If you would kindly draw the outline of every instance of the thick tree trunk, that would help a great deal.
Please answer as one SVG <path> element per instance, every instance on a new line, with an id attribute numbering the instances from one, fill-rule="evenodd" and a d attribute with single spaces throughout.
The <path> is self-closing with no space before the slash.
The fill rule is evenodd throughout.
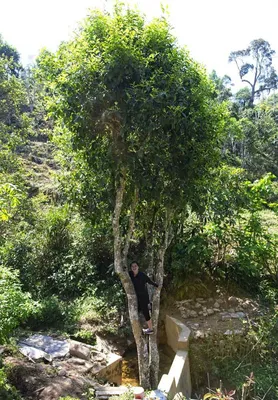
<path id="1" fill-rule="evenodd" d="M 129 225 L 125 240 L 125 244 L 123 247 L 123 242 L 120 225 L 120 218 L 123 205 L 124 192 L 125 188 L 125 174 L 123 173 L 116 189 L 116 198 L 114 210 L 113 221 L 114 249 L 114 262 L 115 270 L 120 278 L 128 299 L 128 304 L 129 316 L 134 337 L 136 343 L 138 359 L 139 377 L 140 385 L 146 389 L 152 388 L 156 388 L 158 384 L 159 356 L 157 342 L 157 334 L 160 299 L 160 289 L 163 283 L 164 265 L 164 256 L 171 240 L 169 232 L 169 219 L 167 215 L 165 227 L 164 238 L 157 255 L 158 262 L 157 266 L 155 279 L 159 286 L 153 297 L 153 307 L 152 318 L 154 331 L 154 335 L 148 336 L 143 335 L 141 324 L 139 319 L 137 299 L 135 291 L 127 270 L 127 257 L 130 241 L 134 227 L 135 215 L 135 211 L 138 200 L 138 191 L 135 189 L 134 198 L 130 212 Z"/>
<path id="2" fill-rule="evenodd" d="M 125 186 L 125 174 L 123 173 L 118 185 L 116 188 L 116 198 L 114 210 L 113 221 L 114 251 L 114 264 L 116 272 L 120 278 L 125 291 L 127 295 L 129 315 L 133 333 L 135 340 L 137 349 L 138 359 L 139 377 L 140 383 L 145 389 L 150 388 L 149 372 L 148 367 L 148 358 L 149 360 L 148 348 L 146 339 L 142 335 L 142 329 L 139 318 L 137 300 L 134 288 L 127 271 L 127 261 L 126 259 L 129 247 L 129 243 L 134 224 L 134 216 L 136 204 L 139 192 L 135 191 L 134 203 L 131 209 L 130 222 L 128 232 L 126 236 L 126 241 L 125 246 L 123 246 L 120 225 L 120 218 L 122 209 Z"/>
<path id="3" fill-rule="evenodd" d="M 172 239 L 169 232 L 169 224 L 166 225 L 165 237 L 164 241 L 161 247 L 158 252 L 158 261 L 156 275 L 156 283 L 158 283 L 159 287 L 154 294 L 153 299 L 153 307 L 152 317 L 154 333 L 150 338 L 149 347 L 150 354 L 149 359 L 150 379 L 150 383 L 152 388 L 156 388 L 158 385 L 159 359 L 159 354 L 157 342 L 158 324 L 159 320 L 160 302 L 160 291 L 163 284 L 164 270 L 164 260 L 166 251 Z"/>
<path id="4" fill-rule="evenodd" d="M 162 228 L 162 237 L 160 236 L 161 230 L 160 228 L 155 229 L 155 221 L 153 218 L 149 232 L 146 236 L 149 256 L 148 274 L 152 277 L 159 286 L 159 287 L 154 293 L 152 299 L 152 319 L 154 334 L 149 339 L 149 360 L 150 382 L 152 388 L 156 388 L 158 385 L 159 361 L 159 354 L 157 340 L 159 318 L 160 306 L 160 292 L 163 285 L 164 271 L 164 260 L 166 251 L 173 237 L 171 230 L 171 219 L 172 215 L 166 210 L 164 230 Z M 158 232 L 159 236 L 160 246 L 156 254 L 154 254 L 154 248 L 153 244 L 154 240 L 154 232 Z M 158 260 L 154 267 L 154 259 Z"/>

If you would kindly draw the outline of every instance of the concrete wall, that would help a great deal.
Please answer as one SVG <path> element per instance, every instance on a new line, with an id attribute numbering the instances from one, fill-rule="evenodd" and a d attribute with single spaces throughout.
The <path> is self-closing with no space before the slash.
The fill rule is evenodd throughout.
<path id="1" fill-rule="evenodd" d="M 167 315 L 166 317 L 165 324 L 167 339 L 167 343 L 176 353 L 176 354 L 168 374 L 164 374 L 159 382 L 158 389 L 165 393 L 170 400 L 175 396 L 175 394 L 180 392 L 189 399 L 191 395 L 191 382 L 189 361 L 188 352 L 188 344 L 190 333 L 190 329 L 183 324 L 183 323 L 176 319 Z"/>
<path id="2" fill-rule="evenodd" d="M 121 385 L 122 381 L 122 357 L 116 354 L 112 353 L 111 352 L 108 356 L 107 365 L 103 367 L 95 374 L 97 378 L 102 378 L 110 382 L 114 383 L 118 385 Z"/>

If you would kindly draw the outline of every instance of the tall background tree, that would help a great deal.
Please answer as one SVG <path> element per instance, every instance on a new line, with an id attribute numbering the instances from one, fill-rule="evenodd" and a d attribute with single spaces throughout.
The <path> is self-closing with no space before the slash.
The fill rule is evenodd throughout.
<path id="1" fill-rule="evenodd" d="M 272 90 L 277 88 L 278 80 L 277 74 L 272 64 L 275 52 L 267 41 L 263 39 L 257 39 L 252 41 L 246 49 L 230 52 L 229 61 L 236 64 L 241 81 L 248 84 L 251 90 L 250 94 L 249 103 L 252 107 L 256 97 L 258 98 L 265 92 L 269 93 Z"/>
<path id="2" fill-rule="evenodd" d="M 159 312 L 160 290 L 155 293 L 153 300 L 153 322 L 155 334 L 149 338 L 149 352 L 146 352 L 146 343 L 138 316 L 136 295 L 128 273 L 128 263 L 130 244 L 145 240 L 149 249 L 149 272 L 159 285 L 163 284 L 165 253 L 171 241 L 173 224 L 187 203 L 195 198 L 196 204 L 198 190 L 208 175 L 209 168 L 218 159 L 217 142 L 226 110 L 214 101 L 214 89 L 201 67 L 191 59 L 187 51 L 179 48 L 164 17 L 147 23 L 139 13 L 116 5 L 113 15 L 94 12 L 86 19 L 78 35 L 73 41 L 62 45 L 55 55 L 44 51 L 39 58 L 39 72 L 51 89 L 49 100 L 51 113 L 56 118 L 56 139 L 64 153 L 64 164 L 68 170 L 68 179 L 72 179 L 73 197 L 85 214 L 101 217 L 103 210 L 111 217 L 114 242 L 114 266 L 127 295 L 130 320 L 137 347 L 140 381 L 144 387 L 156 387 L 158 380 L 159 361 L 156 338 Z"/>

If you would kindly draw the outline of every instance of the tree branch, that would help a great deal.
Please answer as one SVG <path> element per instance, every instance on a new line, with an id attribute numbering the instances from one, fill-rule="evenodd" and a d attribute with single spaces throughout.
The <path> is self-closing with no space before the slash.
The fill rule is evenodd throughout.
<path id="1" fill-rule="evenodd" d="M 236 59 L 234 60 L 238 69 L 240 77 L 241 77 L 240 70 L 237 60 Z"/>
<path id="2" fill-rule="evenodd" d="M 122 208 L 125 185 L 125 173 L 123 173 L 120 178 L 118 186 L 116 188 L 116 195 L 114 211 L 112 224 L 113 224 L 114 246 L 114 260 L 115 270 L 118 274 L 122 272 L 121 253 L 121 246 L 120 223 L 120 216 Z"/>
<path id="3" fill-rule="evenodd" d="M 245 79 L 241 79 L 243 83 L 244 82 L 248 83 L 251 87 L 252 89 L 253 86 L 250 81 L 249 81 Z"/>
<path id="4" fill-rule="evenodd" d="M 127 269 L 127 257 L 130 245 L 131 236 L 132 236 L 134 228 L 135 222 L 135 214 L 136 208 L 138 201 L 138 197 L 139 191 L 137 187 L 135 188 L 133 200 L 131 206 L 128 229 L 125 241 L 125 244 L 123 252 L 123 260 L 125 269 Z"/>

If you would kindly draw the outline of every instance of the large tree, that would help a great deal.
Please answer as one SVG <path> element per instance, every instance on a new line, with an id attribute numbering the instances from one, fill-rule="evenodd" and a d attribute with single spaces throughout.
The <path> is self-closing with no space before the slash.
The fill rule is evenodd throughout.
<path id="1" fill-rule="evenodd" d="M 231 52 L 228 60 L 236 64 L 241 81 L 248 84 L 251 90 L 250 94 L 249 103 L 252 106 L 256 97 L 259 97 L 264 91 L 268 93 L 272 90 L 277 88 L 278 80 L 277 74 L 272 64 L 273 58 L 275 51 L 271 49 L 271 47 L 269 43 L 263 39 L 252 40 L 249 46 L 245 49 Z"/>
<path id="2" fill-rule="evenodd" d="M 222 123 L 225 108 L 214 101 L 214 88 L 201 67 L 191 59 L 187 51 L 179 48 L 165 18 L 156 19 L 149 23 L 138 12 L 116 5 L 113 15 L 94 11 L 86 19 L 77 35 L 72 41 L 62 44 L 55 55 L 44 50 L 38 61 L 41 77 L 49 81 L 50 109 L 57 122 L 56 137 L 64 153 L 64 164 L 68 171 L 69 182 L 73 176 L 74 198 L 85 213 L 101 217 L 101 213 L 110 214 L 114 241 L 114 266 L 127 295 L 130 320 L 137 347 L 140 382 L 145 388 L 157 386 L 159 362 L 156 338 L 159 312 L 160 289 L 153 296 L 153 323 L 155 334 L 146 340 L 142 333 L 137 307 L 137 301 L 133 286 L 128 274 L 128 258 L 131 241 L 145 240 L 149 256 L 149 266 L 148 271 L 161 287 L 163 283 L 165 253 L 171 241 L 173 224 L 187 201 L 196 200 L 201 181 L 208 178 L 208 168 L 217 159 L 217 142 Z"/>

